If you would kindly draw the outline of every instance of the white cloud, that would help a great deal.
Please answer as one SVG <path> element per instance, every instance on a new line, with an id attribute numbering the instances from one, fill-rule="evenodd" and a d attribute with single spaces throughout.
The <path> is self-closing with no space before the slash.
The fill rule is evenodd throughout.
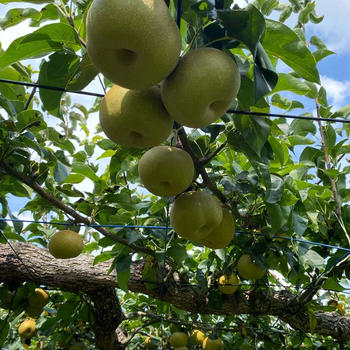
<path id="1" fill-rule="evenodd" d="M 350 11 L 350 0 L 338 0 L 334 1 L 324 0 L 316 0 L 316 11 L 317 15 L 325 15 L 324 20 L 319 24 L 308 24 L 308 26 L 313 33 L 321 37 L 325 42 L 328 48 L 338 53 L 349 53 L 350 45 L 350 33 L 349 29 Z"/>
<path id="2" fill-rule="evenodd" d="M 350 80 L 342 81 L 336 80 L 327 76 L 321 76 L 321 80 L 322 86 L 324 86 L 327 92 L 328 100 L 329 104 L 334 105 L 335 110 L 340 108 L 349 103 L 350 97 Z"/>

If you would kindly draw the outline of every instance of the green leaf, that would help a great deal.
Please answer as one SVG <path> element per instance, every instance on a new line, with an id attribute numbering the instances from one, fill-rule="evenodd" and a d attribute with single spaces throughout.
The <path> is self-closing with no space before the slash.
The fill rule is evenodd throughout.
<path id="1" fill-rule="evenodd" d="M 308 265 L 313 268 L 317 268 L 319 269 L 323 267 L 324 263 L 324 258 L 321 256 L 316 252 L 311 249 L 308 249 L 305 253 L 305 249 L 300 248 L 299 251 L 299 257 L 302 262 L 304 265 Z"/>
<path id="2" fill-rule="evenodd" d="M 93 65 L 88 56 L 86 52 L 78 66 L 77 70 L 66 87 L 68 91 L 78 91 L 82 90 L 95 78 L 98 73 L 98 71 L 94 65 Z"/>
<path id="3" fill-rule="evenodd" d="M 270 219 L 271 225 L 271 234 L 273 234 L 277 233 L 279 229 L 287 223 L 290 214 L 292 209 L 292 207 L 286 207 L 276 204 L 271 204 L 267 203 L 266 206 L 267 211 Z"/>
<path id="4" fill-rule="evenodd" d="M 56 164 L 54 168 L 54 177 L 55 181 L 59 182 L 63 182 L 69 175 L 71 171 L 71 168 L 68 166 L 62 163 L 61 161 L 57 160 Z"/>
<path id="5" fill-rule="evenodd" d="M 266 192 L 265 197 L 265 202 L 268 203 L 273 204 L 278 202 L 282 197 L 284 189 L 284 183 L 283 179 L 279 176 L 272 174 L 271 175 L 271 185 Z"/>
<path id="6" fill-rule="evenodd" d="M 109 250 L 98 255 L 94 258 L 93 265 L 95 265 L 101 262 L 107 261 L 113 258 L 113 255 Z"/>
<path id="7" fill-rule="evenodd" d="M 218 11 L 218 17 L 222 22 L 227 31 L 228 35 L 242 42 L 249 48 L 255 58 L 258 43 L 262 36 L 264 32 L 265 28 L 265 21 L 264 17 L 258 9 L 254 6 L 250 4 L 246 9 L 233 9 L 229 11 Z"/>
<path id="8" fill-rule="evenodd" d="M 54 23 L 42 27 L 30 34 L 21 37 L 13 41 L 5 52 L 0 57 L 0 70 L 18 61 L 25 59 L 37 57 L 40 55 L 44 55 L 54 51 L 58 51 L 62 50 L 64 45 L 76 47 L 80 44 L 78 36 L 72 27 L 66 24 L 60 23 Z"/>
<path id="9" fill-rule="evenodd" d="M 10 9 L 6 14 L 4 18 L 0 18 L 0 27 L 3 31 L 4 30 L 21 22 L 28 18 L 38 18 L 40 17 L 40 13 L 36 10 L 32 8 L 13 8 L 15 9 Z"/>
<path id="10" fill-rule="evenodd" d="M 314 143 L 314 141 L 306 137 L 298 135 L 288 136 L 288 140 L 291 146 L 300 145 L 309 145 Z"/>
<path id="11" fill-rule="evenodd" d="M 308 223 L 308 219 L 304 217 L 301 216 L 298 212 L 294 211 L 293 210 L 292 216 L 292 220 L 293 228 L 296 233 L 299 236 L 297 237 L 302 237 L 307 227 Z"/>
<path id="12" fill-rule="evenodd" d="M 312 54 L 303 41 L 302 42 L 294 31 L 282 23 L 271 20 L 266 20 L 266 29 L 263 41 L 263 45 L 267 53 L 279 58 L 303 78 L 311 82 L 320 83 L 320 77 L 316 65 L 316 61 Z"/>
<path id="13" fill-rule="evenodd" d="M 296 119 L 294 120 L 293 120 L 289 127 L 288 132 L 290 135 L 294 135 L 305 136 L 309 133 L 315 135 L 317 130 L 315 125 L 313 121 L 309 120 Z"/>
<path id="14" fill-rule="evenodd" d="M 290 91 L 300 95 L 305 95 L 309 93 L 310 91 L 310 87 L 304 82 L 290 74 L 283 73 L 279 73 L 278 76 L 278 80 L 277 84 L 273 90 L 272 93 L 274 93 L 280 91 Z"/>
<path id="15" fill-rule="evenodd" d="M 60 51 L 51 55 L 48 61 L 43 63 L 41 66 L 39 77 L 39 84 L 58 87 L 61 88 L 65 88 L 72 75 L 76 70 L 80 59 L 74 54 Z M 41 88 L 39 90 L 44 109 L 48 111 L 53 115 L 58 116 L 60 115 L 60 103 L 63 92 Z"/>
<path id="16" fill-rule="evenodd" d="M 187 252 L 185 248 L 181 246 L 173 246 L 167 250 L 167 255 L 168 255 L 174 259 L 178 264 L 183 264 L 185 259 L 189 258 Z"/>
<path id="17" fill-rule="evenodd" d="M 93 181 L 99 181 L 100 179 L 92 169 L 86 164 L 82 162 L 74 160 L 72 164 L 72 171 L 76 173 L 85 175 L 87 177 Z"/>
<path id="18" fill-rule="evenodd" d="M 125 291 L 129 290 L 128 289 L 128 283 L 130 276 L 130 271 L 131 259 L 131 255 L 127 255 L 117 259 L 115 267 L 116 267 L 117 275 L 117 280 L 119 287 Z"/>
<path id="19" fill-rule="evenodd" d="M 285 159 L 284 154 L 284 150 L 282 145 L 277 138 L 274 137 L 270 134 L 268 138 L 268 140 L 274 153 L 277 157 L 281 165 L 284 165 Z"/>
<path id="20" fill-rule="evenodd" d="M 263 147 L 267 140 L 270 131 L 270 127 L 266 122 L 264 118 L 259 117 L 255 117 L 243 115 L 236 115 L 234 121 L 235 125 L 242 135 L 246 142 L 253 151 L 259 156 L 261 155 L 261 151 Z"/>
<path id="21" fill-rule="evenodd" d="M 336 142 L 336 134 L 334 129 L 330 124 L 326 126 L 325 126 L 324 130 L 325 134 L 325 138 L 326 146 L 330 148 L 334 147 Z"/>

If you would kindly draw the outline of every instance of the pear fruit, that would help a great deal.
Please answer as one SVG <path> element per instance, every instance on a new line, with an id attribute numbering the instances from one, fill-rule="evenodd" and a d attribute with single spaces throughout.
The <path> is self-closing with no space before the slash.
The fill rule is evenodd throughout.
<path id="1" fill-rule="evenodd" d="M 160 95 L 160 90 L 157 86 L 144 91 L 136 91 L 126 89 L 115 84 L 107 93 L 102 100 L 99 113 L 101 127 L 108 138 L 120 145 L 139 148 L 156 146 L 166 140 L 172 130 L 173 120 L 168 113 L 162 103 Z"/>
<path id="2" fill-rule="evenodd" d="M 179 123 L 185 126 L 196 128 L 200 128 L 205 127 L 214 122 L 226 112 L 236 97 L 240 86 L 240 76 L 238 68 L 233 59 L 227 54 L 220 50 L 212 48 L 201 48 L 191 51 L 182 58 L 174 71 L 166 79 L 162 85 L 162 99 L 165 106 L 172 117 Z"/>
<path id="3" fill-rule="evenodd" d="M 251 256 L 247 254 L 243 254 L 239 259 L 237 263 L 237 269 L 240 276 L 245 279 L 252 280 L 257 280 L 263 277 L 266 273 L 266 269 L 262 268 L 259 264 L 253 261 L 252 260 Z"/>
<path id="4" fill-rule="evenodd" d="M 88 12 L 86 28 L 87 36 L 87 52 L 92 62 L 102 74 L 114 83 L 130 89 L 141 90 L 146 89 L 158 83 L 168 76 L 175 67 L 178 61 L 181 47 L 181 36 L 178 28 L 163 0 L 94 0 Z"/>
<path id="5" fill-rule="evenodd" d="M 182 194 L 175 200 L 170 213 L 170 222 L 176 232 L 185 239 L 197 241 L 202 239 L 209 235 L 212 230 L 219 226 L 223 216 L 223 211 L 220 204 L 216 198 L 208 192 L 202 191 L 190 191 Z"/>
<path id="6" fill-rule="evenodd" d="M 25 339 L 33 337 L 35 333 L 36 329 L 36 324 L 34 320 L 30 319 L 26 319 L 19 325 L 18 329 L 18 333 L 20 337 Z"/>
<path id="7" fill-rule="evenodd" d="M 237 291 L 239 282 L 239 280 L 236 274 L 231 274 L 230 276 L 224 275 L 220 276 L 218 280 L 218 287 L 219 291 L 223 294 L 227 294 L 228 295 L 233 294 Z"/>
<path id="8" fill-rule="evenodd" d="M 50 252 L 55 258 L 66 259 L 73 258 L 77 256 L 82 252 L 84 245 L 82 237 L 76 232 L 69 230 L 62 230 L 55 233 L 48 244 L 48 248 Z"/>
<path id="9" fill-rule="evenodd" d="M 190 337 L 191 342 L 195 345 L 202 345 L 203 342 L 206 337 L 206 335 L 201 331 L 197 329 L 196 329 L 191 332 Z"/>
<path id="10" fill-rule="evenodd" d="M 234 233 L 235 227 L 234 219 L 228 209 L 223 208 L 223 217 L 221 222 L 218 227 L 214 228 L 209 234 L 209 235 L 198 241 L 202 244 L 212 249 L 219 249 L 224 248 L 232 241 Z"/>
<path id="11" fill-rule="evenodd" d="M 167 197 L 173 196 L 181 193 L 189 187 L 192 182 L 194 175 L 194 165 L 191 156 L 185 151 L 176 147 L 162 146 L 158 146 L 150 149 L 140 159 L 138 166 L 139 175 L 144 186 L 152 193 L 156 195 Z"/>
<path id="12" fill-rule="evenodd" d="M 49 301 L 49 296 L 47 292 L 41 288 L 35 288 L 34 292 L 29 295 L 28 299 L 28 303 L 30 306 L 43 308 Z"/>
<path id="13" fill-rule="evenodd" d="M 187 347 L 188 343 L 188 337 L 186 333 L 182 332 L 175 332 L 170 336 L 169 341 L 170 345 L 174 348 Z"/>
<path id="14" fill-rule="evenodd" d="M 204 350 L 218 350 L 223 348 L 223 341 L 219 338 L 214 339 L 210 337 L 206 337 L 204 340 L 202 345 L 203 349 Z"/>

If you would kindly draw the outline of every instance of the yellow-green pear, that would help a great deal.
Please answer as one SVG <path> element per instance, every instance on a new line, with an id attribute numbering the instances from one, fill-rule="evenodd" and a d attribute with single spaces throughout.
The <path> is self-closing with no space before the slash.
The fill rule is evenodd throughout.
<path id="1" fill-rule="evenodd" d="M 239 259 L 237 263 L 237 269 L 240 276 L 245 279 L 252 280 L 257 280 L 263 277 L 266 273 L 266 269 L 261 267 L 259 264 L 253 261 L 250 255 L 247 254 L 243 254 Z"/>
<path id="2" fill-rule="evenodd" d="M 28 297 L 28 304 L 31 306 L 39 308 L 43 308 L 49 301 L 49 296 L 47 292 L 41 288 L 35 288 L 35 289 Z"/>
<path id="3" fill-rule="evenodd" d="M 176 147 L 162 146 L 156 146 L 147 151 L 140 159 L 138 166 L 139 175 L 144 186 L 152 193 L 156 195 L 167 197 L 173 196 L 181 193 L 189 187 L 193 180 L 194 172 L 194 165 L 191 156 L 185 151 Z"/>
<path id="4" fill-rule="evenodd" d="M 182 332 L 174 332 L 169 338 L 169 342 L 171 346 L 175 349 L 183 347 L 187 347 L 188 343 L 188 337 L 186 333 Z"/>
<path id="5" fill-rule="evenodd" d="M 62 230 L 55 233 L 48 244 L 48 248 L 51 254 L 56 258 L 66 259 L 73 258 L 77 256 L 82 252 L 84 245 L 82 237 L 76 232 L 69 230 Z"/>
<path id="6" fill-rule="evenodd" d="M 205 237 L 214 229 L 219 226 L 223 216 L 223 211 L 220 204 L 216 198 L 208 192 L 202 191 L 190 191 L 182 194 L 175 200 L 170 213 L 170 222 L 176 232 L 182 237 L 189 240 L 199 241 Z"/>
<path id="7" fill-rule="evenodd" d="M 237 291 L 240 282 L 236 274 L 231 274 L 230 276 L 224 275 L 220 276 L 218 280 L 218 287 L 219 291 L 223 294 L 227 294 L 228 295 L 233 294 Z"/>
<path id="8" fill-rule="evenodd" d="M 154 87 L 147 90 L 141 91 L 130 90 L 116 85 L 114 85 L 107 93 L 102 100 L 99 113 L 100 124 L 107 137 L 118 144 L 124 146 L 143 148 L 144 147 L 152 147 L 158 145 L 167 139 L 172 129 L 173 121 L 162 103 L 160 95 L 160 88 Z"/>
<path id="9" fill-rule="evenodd" d="M 21 338 L 25 338 L 25 339 L 33 337 L 35 333 L 36 329 L 36 324 L 34 320 L 30 319 L 26 319 L 19 325 L 18 329 L 18 333 Z"/>
<path id="10" fill-rule="evenodd" d="M 166 79 L 162 85 L 162 99 L 165 106 L 172 117 L 179 123 L 185 126 L 197 128 L 205 127 L 214 122 L 224 114 L 229 108 L 236 97 L 240 86 L 240 76 L 238 68 L 233 59 L 227 54 L 220 50 L 212 48 L 199 48 L 188 53 L 182 58 L 176 68 Z"/>
<path id="11" fill-rule="evenodd" d="M 169 75 L 178 62 L 181 46 L 181 36 L 178 28 L 163 0 L 94 0 L 88 12 L 86 29 L 87 33 L 87 51 L 92 62 L 102 74 L 114 83 L 130 89 L 142 90 L 157 84 Z"/>
<path id="12" fill-rule="evenodd" d="M 214 228 L 209 234 L 209 235 L 198 241 L 208 247 L 212 249 L 220 249 L 226 247 L 232 240 L 234 235 L 235 225 L 234 220 L 231 214 L 227 208 L 223 208 L 223 217 L 221 222 L 218 227 Z"/>

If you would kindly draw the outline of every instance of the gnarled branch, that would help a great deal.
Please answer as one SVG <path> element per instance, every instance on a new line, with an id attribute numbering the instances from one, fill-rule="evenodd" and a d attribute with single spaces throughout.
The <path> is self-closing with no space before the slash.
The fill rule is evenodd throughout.
<path id="1" fill-rule="evenodd" d="M 290 303 L 295 299 L 295 295 L 288 290 L 280 291 L 257 289 L 246 291 L 238 291 L 234 295 L 225 297 L 221 308 L 217 309 L 211 308 L 208 302 L 207 295 L 200 292 L 196 286 L 190 286 L 181 280 L 170 278 L 161 294 L 159 288 L 147 289 L 146 284 L 142 277 L 144 260 L 132 262 L 130 279 L 128 285 L 129 290 L 136 293 L 143 293 L 158 299 L 162 294 L 162 299 L 181 309 L 194 313 L 205 314 L 228 315 L 248 314 L 257 315 L 271 315 L 277 317 L 295 329 L 307 332 L 311 332 L 309 317 L 301 305 Z M 30 277 L 27 270 L 18 260 L 8 245 L 0 245 L 0 281 L 6 281 L 16 279 L 20 281 L 32 280 L 36 283 L 75 292 L 79 291 L 91 294 L 103 288 L 118 288 L 115 272 L 107 276 L 110 263 L 104 262 L 93 266 L 93 257 L 88 255 L 81 255 L 77 258 L 66 260 L 58 260 L 53 258 L 46 249 L 39 248 L 31 244 L 15 242 L 13 245 L 31 272 Z M 331 336 L 339 340 L 346 341 L 350 340 L 350 318 L 336 313 L 316 311 L 315 316 L 317 323 L 313 333 L 321 335 Z M 292 306 L 288 310 L 288 304 Z"/>

